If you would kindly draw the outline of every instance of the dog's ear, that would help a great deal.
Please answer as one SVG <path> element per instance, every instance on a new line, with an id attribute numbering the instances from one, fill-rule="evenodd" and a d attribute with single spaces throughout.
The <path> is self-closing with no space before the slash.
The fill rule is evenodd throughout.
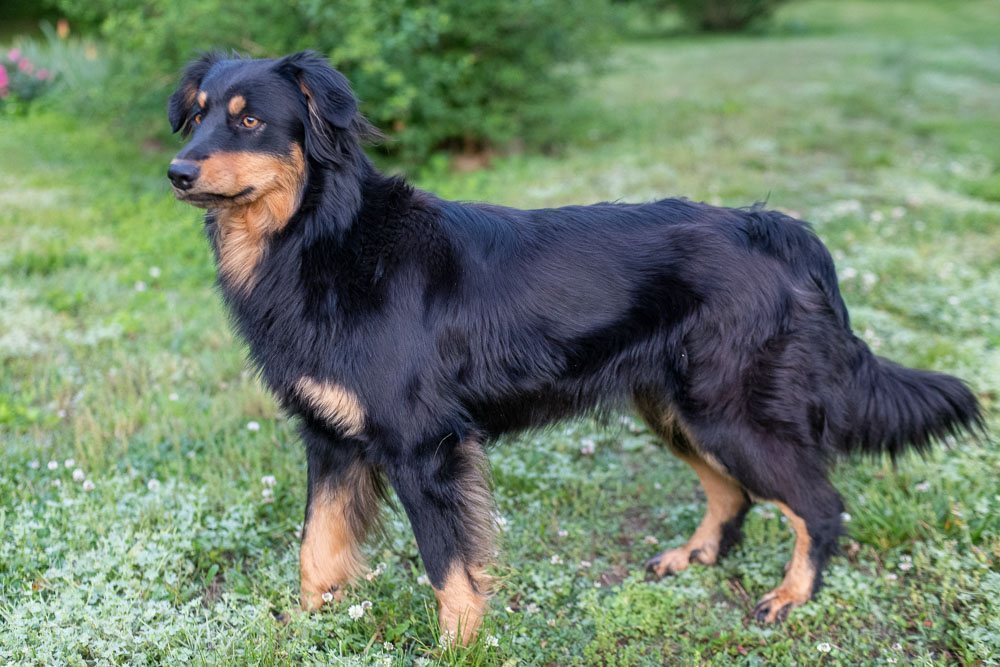
<path id="1" fill-rule="evenodd" d="M 358 114 L 358 103 L 346 77 L 329 65 L 325 58 L 313 51 L 304 51 L 283 58 L 277 64 L 278 71 L 295 83 L 302 93 L 309 116 L 306 131 L 306 147 L 308 152 L 323 159 L 337 161 L 345 139 L 360 140 L 359 130 L 368 124 Z"/>
<path id="2" fill-rule="evenodd" d="M 180 83 L 177 89 L 170 97 L 168 103 L 168 118 L 173 132 L 183 131 L 184 135 L 188 134 L 191 128 L 188 122 L 188 115 L 194 103 L 202 80 L 212 67 L 216 63 L 222 59 L 221 53 L 206 53 L 189 63 L 182 74 Z"/>

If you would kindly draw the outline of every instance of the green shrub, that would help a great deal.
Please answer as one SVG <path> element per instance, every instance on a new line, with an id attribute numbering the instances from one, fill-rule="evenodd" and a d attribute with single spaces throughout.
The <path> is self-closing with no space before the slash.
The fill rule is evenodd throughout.
<path id="1" fill-rule="evenodd" d="M 0 110 L 10 105 L 20 107 L 28 104 L 34 99 L 42 95 L 51 85 L 54 76 L 53 72 L 22 52 L 20 48 L 14 47 L 0 55 Z"/>
<path id="2" fill-rule="evenodd" d="M 788 0 L 675 0 L 679 9 L 689 22 L 704 30 L 715 31 L 729 31 L 742 30 L 754 22 L 768 18 L 778 6 Z"/>
<path id="3" fill-rule="evenodd" d="M 232 49 L 254 56 L 274 56 L 306 47 L 324 52 L 351 79 L 366 114 L 392 138 L 389 147 L 409 159 L 418 159 L 441 147 L 475 149 L 520 139 L 537 146 L 557 130 L 557 122 L 572 91 L 579 63 L 592 63 L 603 50 L 607 21 L 606 0 L 582 0 L 570 4 L 555 0 L 525 0 L 501 4 L 486 0 L 446 0 L 430 4 L 415 0 L 297 0 L 284 4 L 261 0 L 232 3 L 221 0 L 145 0 L 133 3 L 122 0 L 52 0 L 72 18 L 96 26 L 113 51 L 109 104 L 131 110 L 146 122 L 161 110 L 179 67 L 198 52 L 214 48 Z"/>

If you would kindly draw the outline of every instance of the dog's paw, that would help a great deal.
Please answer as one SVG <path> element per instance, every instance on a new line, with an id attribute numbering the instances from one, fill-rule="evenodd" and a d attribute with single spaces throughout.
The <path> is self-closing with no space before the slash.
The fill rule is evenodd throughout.
<path id="1" fill-rule="evenodd" d="M 646 562 L 646 570 L 653 573 L 658 577 L 676 574 L 684 570 L 689 566 L 691 552 L 686 546 L 678 548 L 667 550 L 652 558 Z"/>
<path id="2" fill-rule="evenodd" d="M 323 605 L 334 601 L 340 602 L 344 599 L 345 593 L 343 588 L 335 586 L 323 591 L 310 591 L 302 590 L 300 597 L 300 607 L 303 612 L 315 612 L 321 609 Z"/>
<path id="3" fill-rule="evenodd" d="M 777 622 L 783 622 L 787 617 L 790 611 L 796 607 L 800 606 L 809 600 L 810 596 L 785 587 L 781 586 L 763 597 L 750 613 L 757 622 L 769 624 Z"/>

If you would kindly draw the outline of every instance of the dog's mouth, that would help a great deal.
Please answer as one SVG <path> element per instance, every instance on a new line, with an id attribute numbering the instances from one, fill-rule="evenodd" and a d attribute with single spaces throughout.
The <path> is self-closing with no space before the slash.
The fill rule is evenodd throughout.
<path id="1" fill-rule="evenodd" d="M 173 187 L 176 199 L 200 208 L 222 208 L 247 203 L 252 200 L 253 187 L 249 186 L 234 194 L 226 194 L 206 192 L 193 192 L 189 190 L 183 190 Z"/>

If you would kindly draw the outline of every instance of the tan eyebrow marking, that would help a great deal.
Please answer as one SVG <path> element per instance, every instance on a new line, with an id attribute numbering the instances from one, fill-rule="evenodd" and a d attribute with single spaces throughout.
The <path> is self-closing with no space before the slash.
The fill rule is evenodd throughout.
<path id="1" fill-rule="evenodd" d="M 201 107 L 205 107 L 207 102 L 207 92 L 203 91 L 199 91 L 197 97 L 197 102 Z"/>
<path id="2" fill-rule="evenodd" d="M 246 99 L 241 95 L 235 95 L 229 100 L 228 107 L 229 113 L 234 116 L 242 111 L 246 105 Z"/>

